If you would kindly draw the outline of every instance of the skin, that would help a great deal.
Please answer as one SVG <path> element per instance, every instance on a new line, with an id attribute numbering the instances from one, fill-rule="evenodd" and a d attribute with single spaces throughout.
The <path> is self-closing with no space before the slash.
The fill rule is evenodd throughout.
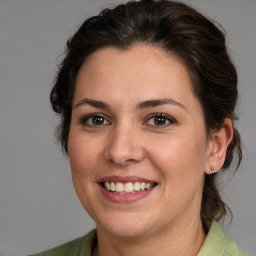
<path id="1" fill-rule="evenodd" d="M 227 147 L 232 138 L 232 124 L 227 118 L 221 130 L 208 136 L 205 127 L 202 107 L 192 91 L 192 84 L 186 68 L 177 58 L 156 47 L 138 44 L 128 50 L 124 51 L 109 47 L 96 51 L 85 61 L 78 74 L 74 98 L 68 146 L 73 182 L 78 196 L 83 206 L 96 223 L 98 242 L 93 255 L 159 255 L 197 255 L 204 241 L 206 235 L 203 230 L 200 215 L 202 192 L 205 175 L 211 174 L 210 166 L 214 166 L 216 172 L 220 169 L 224 161 Z M 108 201 L 101 191 L 98 181 L 108 175 L 115 175 L 120 177 L 135 176 L 152 180 L 158 184 L 147 197 L 132 203 L 119 203 Z M 140 107 L 142 102 L 167 98 L 172 100 L 156 106 L 147 103 Z M 162 113 L 166 115 L 163 123 L 156 125 L 156 117 L 151 116 L 157 113 Z M 93 123 L 93 118 L 87 117 L 93 114 L 101 115 L 103 121 L 100 125 Z M 104 102 L 97 105 L 89 103 L 87 99 Z"/>

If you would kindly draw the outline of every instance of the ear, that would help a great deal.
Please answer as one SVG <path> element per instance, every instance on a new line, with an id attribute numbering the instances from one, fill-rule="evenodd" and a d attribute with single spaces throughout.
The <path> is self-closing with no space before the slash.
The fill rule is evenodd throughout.
<path id="1" fill-rule="evenodd" d="M 211 133 L 211 139 L 210 137 L 208 156 L 208 160 L 205 167 L 205 173 L 208 174 L 212 174 L 218 172 L 222 167 L 224 163 L 226 155 L 226 152 L 229 145 L 233 138 L 233 128 L 232 121 L 228 118 L 227 117 L 224 121 L 223 127 L 218 131 Z"/>

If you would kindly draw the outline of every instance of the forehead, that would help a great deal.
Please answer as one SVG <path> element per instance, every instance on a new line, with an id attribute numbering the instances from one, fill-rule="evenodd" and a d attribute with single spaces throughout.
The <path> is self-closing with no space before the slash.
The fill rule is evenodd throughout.
<path id="1" fill-rule="evenodd" d="M 109 72 L 113 72 L 117 70 L 121 71 L 122 68 L 125 68 L 125 71 L 130 72 L 135 71 L 134 65 L 130 66 L 128 65 L 132 64 L 136 64 L 136 68 L 138 71 L 141 70 L 147 71 L 148 70 L 156 72 L 158 71 L 162 71 L 163 67 L 170 68 L 174 68 L 182 72 L 186 75 L 188 74 L 187 69 L 178 56 L 166 51 L 158 46 L 154 46 L 140 43 L 134 45 L 130 48 L 126 49 L 120 49 L 113 47 L 107 47 L 96 51 L 91 54 L 85 61 L 79 71 L 79 73 L 83 72 L 86 69 L 92 71 L 92 69 L 103 72 L 105 71 Z M 112 70 L 113 66 L 117 66 L 115 70 Z M 141 67 L 138 69 L 139 65 Z"/>
<path id="2" fill-rule="evenodd" d="M 138 44 L 127 50 L 120 50 L 116 48 L 110 47 L 99 50 L 90 55 L 84 63 L 79 71 L 76 83 L 75 98 L 81 95 L 88 97 L 109 98 L 107 97 L 117 98 L 119 97 L 138 101 L 147 98 L 165 97 L 169 96 L 177 98 L 175 100 L 185 101 L 193 96 L 192 84 L 186 66 L 175 56 L 168 53 L 160 48 L 142 44 Z"/>

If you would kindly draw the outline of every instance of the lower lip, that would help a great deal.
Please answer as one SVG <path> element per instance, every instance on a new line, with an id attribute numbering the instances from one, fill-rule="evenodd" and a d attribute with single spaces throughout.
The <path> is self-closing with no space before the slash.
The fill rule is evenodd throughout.
<path id="1" fill-rule="evenodd" d="M 130 203 L 138 201 L 145 198 L 146 197 L 154 190 L 155 186 L 150 189 L 129 194 L 122 194 L 114 193 L 105 189 L 100 183 L 99 185 L 100 189 L 103 195 L 109 200 L 116 203 Z"/>

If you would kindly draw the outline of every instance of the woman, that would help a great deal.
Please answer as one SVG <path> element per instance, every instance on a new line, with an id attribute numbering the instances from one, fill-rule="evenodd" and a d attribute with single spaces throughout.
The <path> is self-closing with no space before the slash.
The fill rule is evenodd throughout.
<path id="1" fill-rule="evenodd" d="M 67 44 L 67 50 L 51 94 L 51 101 L 53 108 L 62 118 L 58 131 L 58 135 L 64 149 L 69 155 L 74 186 L 81 203 L 96 223 L 96 229 L 84 237 L 36 255 L 91 255 L 95 256 L 110 255 L 200 255 L 245 255 L 232 240 L 224 236 L 219 225 L 215 222 L 225 217 L 228 208 L 220 197 L 215 180 L 218 172 L 224 172 L 230 165 L 236 152 L 238 159 L 238 167 L 242 157 L 239 133 L 233 124 L 236 118 L 234 111 L 238 95 L 236 70 L 227 53 L 224 34 L 212 22 L 193 9 L 181 3 L 163 0 L 163 1 L 144 0 L 120 5 L 113 9 L 106 9 L 100 14 L 85 21 L 80 28 Z"/>

